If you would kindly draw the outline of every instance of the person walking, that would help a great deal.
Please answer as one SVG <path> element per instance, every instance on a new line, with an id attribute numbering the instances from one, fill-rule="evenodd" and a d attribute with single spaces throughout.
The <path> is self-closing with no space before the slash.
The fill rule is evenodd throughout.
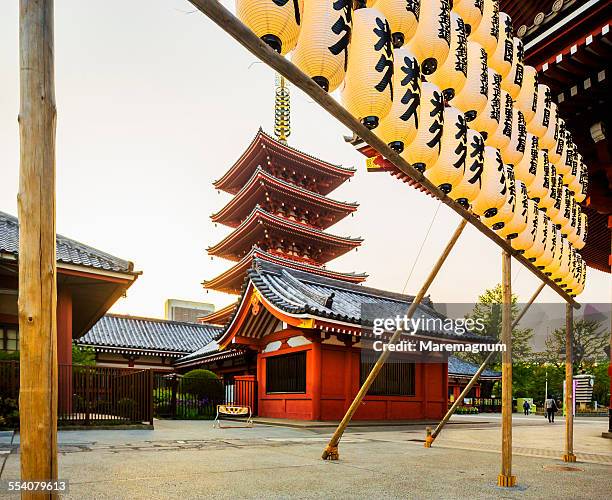
<path id="1" fill-rule="evenodd" d="M 523 404 L 524 414 L 525 415 L 529 415 L 530 408 L 530 404 L 526 399 Z"/>
<path id="2" fill-rule="evenodd" d="M 545 403 L 545 407 L 546 413 L 549 423 L 554 423 L 554 420 L 555 414 L 558 409 L 557 405 L 553 397 L 550 398 L 546 399 Z"/>

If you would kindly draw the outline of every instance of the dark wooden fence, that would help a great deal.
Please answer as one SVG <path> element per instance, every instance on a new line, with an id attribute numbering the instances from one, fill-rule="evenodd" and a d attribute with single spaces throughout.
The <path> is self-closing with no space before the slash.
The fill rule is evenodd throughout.
<path id="1" fill-rule="evenodd" d="M 256 386 L 256 380 L 211 380 L 199 381 L 196 385 L 178 374 L 166 374 L 156 373 L 155 378 L 153 397 L 155 416 L 161 418 L 188 419 L 211 419 L 215 417 L 217 404 L 233 404 L 251 407 L 252 412 L 256 415 L 256 403 L 257 399 Z"/>
<path id="2" fill-rule="evenodd" d="M 58 425 L 106 425 L 144 423 L 153 423 L 153 371 L 143 369 L 116 368 L 70 365 L 59 365 L 58 370 Z M 17 407 L 19 388 L 19 362 L 0 361 L 0 420 L 3 416 L 2 412 L 8 413 L 12 410 L 12 417 L 4 416 L 4 426 L 16 425 L 14 411 Z M 4 410 L 2 403 L 6 403 Z"/>

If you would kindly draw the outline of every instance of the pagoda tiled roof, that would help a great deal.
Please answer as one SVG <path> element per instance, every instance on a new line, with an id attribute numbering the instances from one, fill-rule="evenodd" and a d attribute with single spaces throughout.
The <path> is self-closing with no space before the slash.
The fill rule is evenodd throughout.
<path id="1" fill-rule="evenodd" d="M 449 356 L 448 363 L 448 377 L 465 378 L 471 378 L 477 371 L 479 367 L 477 365 L 458 358 L 455 356 Z M 501 379 L 501 372 L 489 369 L 485 369 L 480 376 L 481 379 Z"/>
<path id="2" fill-rule="evenodd" d="M 360 283 L 367 279 L 367 274 L 363 273 L 342 273 L 306 263 L 285 258 L 265 251 L 257 247 L 253 247 L 253 249 L 235 265 L 215 278 L 203 282 L 202 285 L 207 288 L 227 293 L 239 293 L 246 278 L 247 271 L 251 266 L 253 258 L 257 258 L 261 260 L 278 264 L 288 268 L 310 272 L 314 274 L 340 280 L 356 283 Z"/>
<path id="3" fill-rule="evenodd" d="M 260 128 L 250 144 L 241 156 L 224 175 L 213 183 L 214 187 L 234 194 L 243 186 L 251 175 L 252 171 L 257 168 L 257 157 L 262 151 L 267 150 L 282 157 L 286 161 L 295 163 L 318 172 L 317 177 L 329 177 L 332 182 L 322 194 L 326 195 L 355 174 L 355 169 L 332 164 L 305 153 L 295 148 L 282 143 L 266 133 Z"/>
<path id="4" fill-rule="evenodd" d="M 326 243 L 330 246 L 335 246 L 339 251 L 322 256 L 321 262 L 326 262 L 361 245 L 362 238 L 342 237 L 325 232 L 319 229 L 272 214 L 257 205 L 243 222 L 225 238 L 215 245 L 207 249 L 209 254 L 223 257 L 235 261 L 241 260 L 232 249 L 242 240 L 248 243 L 256 234 L 257 228 L 263 225 L 282 231 L 289 232 L 315 242 L 321 247 Z M 253 246 L 252 242 L 249 246 Z"/>
<path id="5" fill-rule="evenodd" d="M 292 269 L 255 258 L 252 266 L 248 271 L 239 304 L 223 331 L 215 340 L 216 344 L 178 360 L 177 364 L 198 362 L 223 351 L 222 346 L 229 341 L 229 335 L 243 305 L 247 303 L 253 290 L 257 291 L 269 306 L 286 315 L 299 318 L 311 318 L 317 321 L 344 326 L 352 324 L 359 328 L 372 326 L 370 318 L 363 316 L 365 304 L 382 308 L 389 316 L 404 315 L 415 296 L 401 294 L 354 284 L 317 275 L 313 273 Z M 443 329 L 424 332 L 427 336 L 456 342 L 478 341 L 480 343 L 493 343 L 494 339 L 468 332 L 460 333 Z M 431 301 L 428 297 L 417 307 L 416 317 L 445 319 L 445 316 L 435 310 Z M 328 298 L 334 298 L 329 303 Z"/>
<path id="6" fill-rule="evenodd" d="M 258 166 L 249 180 L 223 209 L 210 217 L 212 221 L 235 227 L 239 225 L 241 219 L 238 214 L 244 213 L 244 208 L 249 206 L 249 200 L 254 197 L 258 192 L 266 188 L 278 190 L 286 196 L 299 199 L 303 203 L 312 206 L 320 206 L 331 212 L 335 212 L 337 216 L 326 222 L 321 228 L 325 229 L 334 224 L 350 213 L 355 212 L 359 205 L 355 203 L 337 201 L 304 188 L 278 178 Z"/>

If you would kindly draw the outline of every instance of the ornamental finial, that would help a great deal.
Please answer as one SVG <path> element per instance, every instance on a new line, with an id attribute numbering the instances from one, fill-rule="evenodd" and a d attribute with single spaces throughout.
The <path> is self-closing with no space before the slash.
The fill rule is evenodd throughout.
<path id="1" fill-rule="evenodd" d="M 290 96 L 288 86 L 285 80 L 285 78 L 277 73 L 276 78 L 275 103 L 275 120 L 274 133 L 280 143 L 287 144 L 287 139 L 291 133 L 290 126 Z"/>

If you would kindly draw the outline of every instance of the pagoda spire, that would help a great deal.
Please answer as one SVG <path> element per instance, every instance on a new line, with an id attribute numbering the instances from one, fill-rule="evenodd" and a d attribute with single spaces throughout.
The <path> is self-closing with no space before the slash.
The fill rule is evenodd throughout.
<path id="1" fill-rule="evenodd" d="M 287 139 L 290 135 L 291 131 L 290 126 L 290 96 L 288 84 L 283 76 L 276 73 L 275 106 L 275 119 L 274 132 L 278 141 L 284 144 L 287 144 Z"/>

